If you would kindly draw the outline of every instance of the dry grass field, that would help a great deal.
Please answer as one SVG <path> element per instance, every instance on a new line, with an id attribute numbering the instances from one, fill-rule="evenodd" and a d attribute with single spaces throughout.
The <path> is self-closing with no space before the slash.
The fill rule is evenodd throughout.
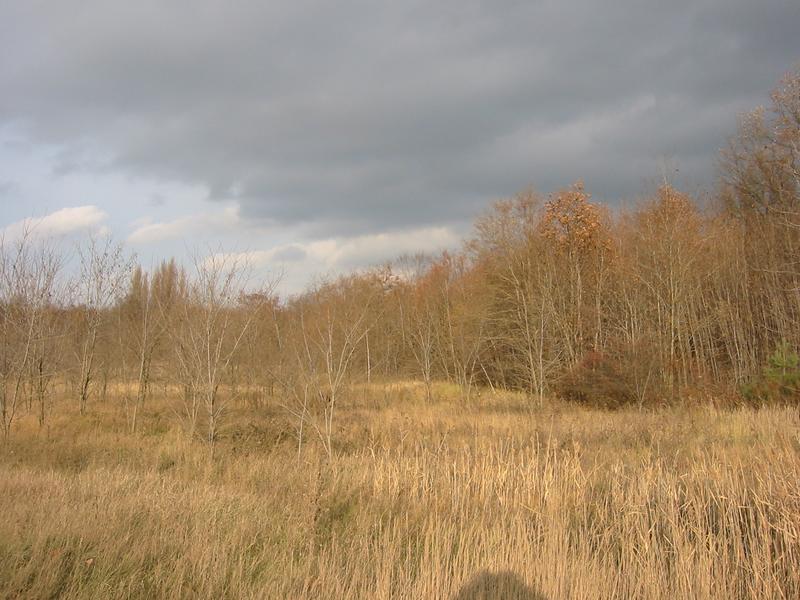
<path id="1" fill-rule="evenodd" d="M 0 454 L 0 598 L 200 598 L 471 599 L 504 597 L 526 599 L 678 599 L 800 598 L 800 417 L 796 408 L 718 409 L 702 405 L 645 412 L 592 410 L 554 402 L 533 409 L 521 395 L 486 392 L 469 406 L 459 402 L 455 389 L 437 386 L 435 403 L 425 404 L 419 385 L 397 384 L 355 389 L 337 417 L 334 459 L 330 461 L 311 438 L 298 457 L 294 424 L 275 400 L 258 403 L 231 400 L 213 461 L 202 442 L 188 440 L 173 418 L 169 394 L 159 393 L 147 407 L 139 434 L 129 435 L 114 388 L 104 402 L 94 401 L 86 417 L 77 416 L 77 406 L 61 400 L 43 431 L 31 416 L 23 417 Z"/>

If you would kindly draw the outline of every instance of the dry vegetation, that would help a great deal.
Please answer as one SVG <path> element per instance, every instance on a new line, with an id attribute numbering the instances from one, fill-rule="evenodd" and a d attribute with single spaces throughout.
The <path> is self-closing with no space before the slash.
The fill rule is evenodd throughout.
<path id="1" fill-rule="evenodd" d="M 3 597 L 412 598 L 452 598 L 483 572 L 506 573 L 516 577 L 516 598 L 797 598 L 800 594 L 800 417 L 795 409 L 778 408 L 722 410 L 701 405 L 652 411 L 600 411 L 556 402 L 533 408 L 522 394 L 487 394 L 466 406 L 453 386 L 435 385 L 436 404 L 426 403 L 422 384 L 357 387 L 343 411 L 334 457 L 329 460 L 321 444 L 309 446 L 298 462 L 292 423 L 274 400 L 256 408 L 241 402 L 233 404 L 212 463 L 205 447 L 188 441 L 169 414 L 176 398 L 151 403 L 137 435 L 128 432 L 113 390 L 105 403 L 93 404 L 87 420 L 57 411 L 43 432 L 33 416 L 22 419 L 0 462 L 0 593 Z M 474 589 L 458 598 L 482 598 Z"/>
<path id="2" fill-rule="evenodd" d="M 799 598 L 800 594 L 800 293 L 800 71 L 774 91 L 772 112 L 749 115 L 724 156 L 719 189 L 706 205 L 666 185 L 636 206 L 612 214 L 577 184 L 545 198 L 529 191 L 497 204 L 480 218 L 460 252 L 402 258 L 389 265 L 323 282 L 294 297 L 278 298 L 274 282 L 257 286 L 239 255 L 217 254 L 184 267 L 170 260 L 147 272 L 108 238 L 81 244 L 70 263 L 57 243 L 29 231 L 0 245 L 0 597 L 451 598 L 465 600 L 506 594 L 516 598 Z"/>

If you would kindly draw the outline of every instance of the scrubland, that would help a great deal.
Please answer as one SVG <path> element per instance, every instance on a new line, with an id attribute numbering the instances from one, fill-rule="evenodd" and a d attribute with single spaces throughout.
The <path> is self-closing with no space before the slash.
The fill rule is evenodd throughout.
<path id="1" fill-rule="evenodd" d="M 800 183 L 800 69 L 795 69 L 773 90 L 771 107 L 748 114 L 720 158 L 718 185 L 706 198 L 665 184 L 629 206 L 596 201 L 580 181 L 544 196 L 531 189 L 492 204 L 457 250 L 401 256 L 385 264 L 320 278 L 299 294 L 280 293 L 279 276 L 257 276 L 249 253 L 214 251 L 164 260 L 148 269 L 111 237 L 83 239 L 72 249 L 30 227 L 0 245 L 0 598 L 78 598 L 585 599 L 800 599 Z"/>
<path id="2" fill-rule="evenodd" d="M 540 405 L 520 394 L 485 390 L 466 403 L 455 386 L 437 383 L 430 402 L 421 383 L 357 385 L 341 405 L 332 458 L 311 435 L 298 452 L 296 426 L 278 399 L 245 394 L 230 398 L 213 457 L 207 444 L 187 438 L 172 418 L 177 399 L 169 388 L 155 390 L 142 415 L 138 433 L 131 434 L 114 385 L 80 417 L 73 403 L 55 402 L 52 416 L 42 428 L 33 415 L 22 416 L 0 455 L 0 596 L 12 598 L 454 598 L 592 599 L 621 598 L 800 598 L 800 416 L 796 408 L 716 408 L 707 402 L 640 411 L 633 408 L 607 412 L 548 399 Z"/>

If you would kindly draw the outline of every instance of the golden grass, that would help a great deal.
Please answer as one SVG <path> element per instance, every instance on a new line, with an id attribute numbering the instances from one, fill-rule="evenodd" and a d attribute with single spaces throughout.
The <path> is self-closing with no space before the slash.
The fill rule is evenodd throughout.
<path id="1" fill-rule="evenodd" d="M 235 598 L 472 599 L 497 597 L 502 585 L 512 597 L 527 599 L 800 598 L 800 418 L 796 409 L 722 410 L 700 407 L 647 412 L 602 412 L 553 403 L 531 410 L 522 396 L 486 394 L 470 406 L 460 405 L 451 389 L 439 389 L 441 400 L 431 406 L 421 401 L 418 386 L 397 384 L 390 388 L 374 385 L 357 388 L 339 414 L 335 458 L 329 464 L 316 444 L 307 444 L 298 463 L 291 420 L 272 401 L 259 408 L 232 404 L 214 463 L 201 443 L 187 440 L 171 420 L 167 397 L 149 404 L 140 434 L 128 435 L 119 402 L 96 403 L 83 420 L 63 401 L 43 432 L 32 417 L 23 417 L 0 458 L 0 596 L 15 598 Z"/>

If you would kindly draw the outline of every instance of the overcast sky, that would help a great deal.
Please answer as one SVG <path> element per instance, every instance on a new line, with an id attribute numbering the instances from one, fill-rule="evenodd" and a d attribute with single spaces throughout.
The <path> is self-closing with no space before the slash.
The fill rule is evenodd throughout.
<path id="1" fill-rule="evenodd" d="M 451 0 L 446 1 L 306 0 L 214 1 L 0 0 L 0 229 L 10 238 L 34 218 L 39 231 L 63 237 L 110 232 L 148 263 L 156 257 L 210 247 L 250 253 L 261 266 L 284 270 L 286 290 L 296 290 L 315 273 L 369 264 L 406 251 L 452 247 L 489 202 L 531 185 L 545 193 L 581 178 L 595 198 L 612 204 L 632 200 L 650 190 L 665 173 L 681 188 L 694 193 L 712 186 L 718 150 L 735 130 L 739 113 L 768 102 L 768 92 L 800 58 L 800 3 L 796 0 L 593 1 Z"/>

